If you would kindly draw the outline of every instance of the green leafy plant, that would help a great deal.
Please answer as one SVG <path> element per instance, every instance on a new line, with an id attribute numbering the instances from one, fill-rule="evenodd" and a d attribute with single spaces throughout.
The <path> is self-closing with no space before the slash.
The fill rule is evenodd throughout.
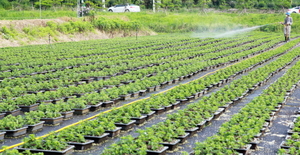
<path id="1" fill-rule="evenodd" d="M 0 130 L 15 130 L 21 128 L 25 125 L 25 121 L 23 117 L 21 115 L 15 116 L 9 115 L 0 120 Z"/>
<path id="2" fill-rule="evenodd" d="M 67 148 L 67 144 L 68 145 L 65 140 L 58 137 L 52 132 L 51 131 L 50 135 L 44 138 L 36 138 L 34 134 L 30 134 L 29 136 L 24 138 L 24 139 L 21 141 L 25 143 L 24 144 L 20 146 L 23 148 L 37 149 L 48 150 L 54 150 L 61 151 Z"/>

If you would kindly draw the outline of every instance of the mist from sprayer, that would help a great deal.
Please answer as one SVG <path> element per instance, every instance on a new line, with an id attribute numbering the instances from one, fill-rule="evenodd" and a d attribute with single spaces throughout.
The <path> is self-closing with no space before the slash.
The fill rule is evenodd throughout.
<path id="1" fill-rule="evenodd" d="M 237 35 L 241 35 L 259 28 L 264 26 L 266 25 L 259 25 L 261 26 L 256 26 L 243 28 L 239 27 L 233 28 L 232 29 L 227 27 L 228 28 L 212 28 L 208 29 L 205 31 L 200 31 L 194 32 L 192 33 L 192 37 L 199 38 L 222 38 L 233 37 Z"/>

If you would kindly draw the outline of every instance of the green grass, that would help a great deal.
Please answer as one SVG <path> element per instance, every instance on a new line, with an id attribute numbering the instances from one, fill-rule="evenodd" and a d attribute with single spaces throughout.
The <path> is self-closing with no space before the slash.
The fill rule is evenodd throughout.
<path id="1" fill-rule="evenodd" d="M 15 20 L 32 19 L 52 19 L 60 17 L 77 17 L 77 15 L 75 11 L 64 11 L 42 10 L 40 15 L 40 11 L 39 10 L 29 11 L 16 11 L 4 10 L 0 10 L 0 20 Z"/>
<path id="2" fill-rule="evenodd" d="M 283 14 L 245 14 L 223 13 L 210 13 L 206 14 L 194 13 L 182 13 L 178 14 L 172 13 L 162 13 L 150 14 L 143 13 L 139 14 L 130 14 L 126 15 L 131 19 L 141 21 L 142 25 L 149 27 L 157 32 L 179 32 L 202 31 L 227 30 L 239 28 L 244 27 L 249 27 L 263 25 L 267 25 L 260 29 L 268 32 L 273 31 L 278 32 L 282 31 L 282 25 L 278 23 L 284 21 L 285 15 Z M 300 31 L 299 27 L 300 15 L 298 14 L 292 14 L 293 20 L 294 18 L 294 23 L 292 28 L 292 32 L 299 33 Z"/>
<path id="3" fill-rule="evenodd" d="M 277 32 L 282 33 L 284 27 L 278 23 L 283 21 L 285 17 L 284 13 L 278 14 L 266 14 L 250 13 L 246 14 L 226 13 L 198 13 L 192 12 L 176 13 L 166 12 L 153 13 L 144 11 L 139 13 L 121 13 L 99 12 L 98 11 L 93 21 L 91 17 L 79 18 L 74 18 L 77 14 L 73 11 L 53 11 L 42 11 L 42 18 L 72 17 L 72 21 L 60 24 L 52 22 L 47 22 L 47 26 L 32 28 L 31 27 L 25 28 L 20 33 L 14 30 L 15 25 L 5 26 L 0 27 L 0 31 L 4 34 L 5 39 L 14 39 L 20 37 L 25 37 L 21 34 L 26 34 L 28 39 L 29 37 L 38 38 L 50 35 L 54 38 L 60 34 L 74 34 L 78 32 L 92 32 L 97 29 L 110 33 L 119 32 L 128 33 L 135 30 L 137 28 L 144 30 L 150 29 L 158 33 L 185 33 L 190 32 L 219 33 L 242 28 L 256 26 L 265 25 L 258 30 L 269 32 Z M 0 19 L 7 19 L 12 18 L 16 19 L 39 18 L 41 13 L 37 10 L 35 11 L 0 11 Z M 300 33 L 300 14 L 292 14 L 294 21 L 292 28 L 292 34 Z"/>

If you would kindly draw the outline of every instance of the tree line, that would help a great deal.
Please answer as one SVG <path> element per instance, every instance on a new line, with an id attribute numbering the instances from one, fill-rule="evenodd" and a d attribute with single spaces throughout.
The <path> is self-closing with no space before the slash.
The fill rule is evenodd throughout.
<path id="1" fill-rule="evenodd" d="M 74 8 L 78 6 L 78 3 L 81 7 L 83 5 L 88 7 L 99 8 L 99 9 L 104 6 L 109 7 L 117 4 L 121 4 L 128 3 L 140 5 L 142 9 L 152 9 L 153 5 L 153 1 L 157 5 L 155 6 L 170 10 L 176 10 L 184 8 L 210 8 L 227 9 L 231 8 L 242 9 L 280 9 L 292 7 L 300 5 L 300 0 L 105 0 L 104 3 L 100 0 L 0 0 L 0 9 L 11 10 L 29 10 L 43 8 L 41 9 L 59 8 L 57 7 L 66 8 Z"/>

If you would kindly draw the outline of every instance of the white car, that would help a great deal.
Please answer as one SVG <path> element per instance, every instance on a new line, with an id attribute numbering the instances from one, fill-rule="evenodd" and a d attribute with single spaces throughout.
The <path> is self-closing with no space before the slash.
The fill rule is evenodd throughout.
<path id="1" fill-rule="evenodd" d="M 108 8 L 108 11 L 111 12 L 140 12 L 140 7 L 138 5 L 130 4 L 119 4 L 121 5 L 116 5 Z"/>
<path id="2" fill-rule="evenodd" d="M 288 9 L 288 11 L 286 12 L 293 13 L 300 13 L 300 6 L 296 7 Z"/>

